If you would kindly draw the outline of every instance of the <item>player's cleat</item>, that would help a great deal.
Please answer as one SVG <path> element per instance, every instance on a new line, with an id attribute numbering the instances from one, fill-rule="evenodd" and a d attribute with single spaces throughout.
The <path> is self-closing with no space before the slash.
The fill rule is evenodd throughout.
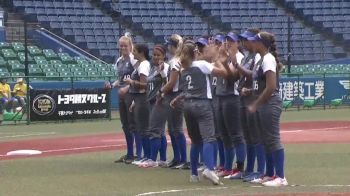
<path id="1" fill-rule="evenodd" d="M 134 165 L 138 165 L 137 166 L 141 164 L 142 163 L 147 160 L 147 158 L 143 158 L 141 159 L 137 159 L 131 163 Z"/>
<path id="2" fill-rule="evenodd" d="M 200 174 L 201 173 L 207 168 L 205 167 L 207 166 L 203 165 L 199 167 L 198 166 L 197 170 Z"/>
<path id="3" fill-rule="evenodd" d="M 186 170 L 190 169 L 190 163 L 188 162 L 184 162 L 186 163 L 182 163 L 176 166 L 175 169 L 181 169 Z"/>
<path id="4" fill-rule="evenodd" d="M 262 177 L 253 179 L 254 180 L 250 181 L 250 183 L 257 184 L 261 184 L 274 179 L 276 177 L 263 176 Z"/>
<path id="5" fill-rule="evenodd" d="M 118 159 L 113 162 L 115 163 L 123 163 L 125 161 L 126 157 L 126 155 L 121 156 L 119 159 Z"/>
<path id="6" fill-rule="evenodd" d="M 158 161 L 158 165 L 159 167 L 164 168 L 168 167 L 168 163 L 165 161 Z"/>
<path id="7" fill-rule="evenodd" d="M 168 167 L 171 168 L 172 168 L 178 165 L 180 163 L 178 161 L 174 160 L 172 160 L 172 161 L 168 163 Z"/>
<path id="8" fill-rule="evenodd" d="M 139 167 L 144 168 L 153 168 L 158 167 L 158 163 L 157 162 L 150 159 L 140 164 Z"/>
<path id="9" fill-rule="evenodd" d="M 263 186 L 272 187 L 276 187 L 287 186 L 288 184 L 287 180 L 285 179 L 287 178 L 281 178 L 276 176 L 274 179 L 266 182 L 262 183 Z"/>
<path id="10" fill-rule="evenodd" d="M 219 177 L 218 177 L 214 171 L 207 169 L 206 168 L 203 172 L 203 177 L 211 181 L 214 185 L 218 185 L 223 184 L 220 181 Z"/>
<path id="11" fill-rule="evenodd" d="M 136 159 L 134 158 L 130 158 L 126 157 L 124 160 L 124 163 L 126 164 L 130 164 Z"/>
<path id="12" fill-rule="evenodd" d="M 243 176 L 243 182 L 250 182 L 254 180 L 255 179 L 256 179 L 260 178 L 264 175 L 258 172 L 253 172 L 255 173 L 250 173 L 250 174 L 245 176 L 244 178 Z"/>
<path id="13" fill-rule="evenodd" d="M 193 183 L 197 183 L 201 180 L 200 179 L 199 177 L 195 175 L 191 175 L 190 178 L 190 182 Z"/>
<path id="14" fill-rule="evenodd" d="M 243 177 L 243 172 L 242 172 L 237 169 L 233 169 L 230 175 L 225 176 L 224 178 L 227 179 L 242 179 Z"/>
<path id="15" fill-rule="evenodd" d="M 225 177 L 232 174 L 232 170 L 224 170 L 219 172 L 216 174 L 220 177 Z"/>

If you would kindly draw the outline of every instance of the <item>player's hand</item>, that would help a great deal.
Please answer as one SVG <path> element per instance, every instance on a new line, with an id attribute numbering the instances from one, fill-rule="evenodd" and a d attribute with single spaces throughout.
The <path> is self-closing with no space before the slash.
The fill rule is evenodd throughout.
<path id="1" fill-rule="evenodd" d="M 175 108 L 178 101 L 177 98 L 175 98 L 170 102 L 170 106 L 173 108 Z"/>
<path id="2" fill-rule="evenodd" d="M 104 84 L 104 88 L 107 89 L 111 89 L 112 88 L 110 82 L 108 81 L 107 80 Z"/>
<path id="3" fill-rule="evenodd" d="M 252 104 L 248 106 L 248 111 L 251 113 L 255 113 L 257 109 L 257 106 L 254 104 Z"/>
<path id="4" fill-rule="evenodd" d="M 129 112 L 131 112 L 131 114 L 134 110 L 135 106 L 135 102 L 133 101 L 129 108 Z"/>
<path id="5" fill-rule="evenodd" d="M 219 57 L 218 59 L 221 63 L 226 64 L 227 64 L 228 60 L 230 55 L 226 47 L 224 46 L 226 45 L 222 45 L 219 49 Z"/>
<path id="6" fill-rule="evenodd" d="M 133 83 L 133 80 L 129 78 L 127 78 L 123 81 L 127 84 L 130 85 Z"/>
<path id="7" fill-rule="evenodd" d="M 247 96 L 251 93 L 251 89 L 250 89 L 243 87 L 241 90 L 241 95 L 243 96 Z"/>
<path id="8" fill-rule="evenodd" d="M 159 61 L 158 66 L 156 66 L 157 73 L 158 72 L 160 72 L 164 70 L 164 61 Z"/>

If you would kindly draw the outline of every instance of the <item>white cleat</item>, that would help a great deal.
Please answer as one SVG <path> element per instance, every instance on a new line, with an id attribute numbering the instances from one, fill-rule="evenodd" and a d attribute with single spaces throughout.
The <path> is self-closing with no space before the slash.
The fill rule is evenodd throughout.
<path id="1" fill-rule="evenodd" d="M 285 179 L 287 178 L 283 178 L 277 177 L 272 180 L 262 183 L 263 186 L 270 187 L 278 187 L 287 186 L 288 184 L 287 180 Z"/>
<path id="2" fill-rule="evenodd" d="M 200 179 L 199 177 L 195 175 L 191 175 L 190 178 L 190 182 L 193 183 L 197 183 L 201 180 Z"/>
<path id="3" fill-rule="evenodd" d="M 214 171 L 208 170 L 210 169 L 205 169 L 203 172 L 203 177 L 209 180 L 215 185 L 221 185 L 224 183 L 221 183 L 219 178 Z"/>
<path id="4" fill-rule="evenodd" d="M 263 176 L 263 177 L 252 179 L 254 180 L 250 181 L 250 183 L 257 184 L 261 184 L 272 180 L 276 177 Z"/>
<path id="5" fill-rule="evenodd" d="M 158 167 L 158 163 L 157 162 L 150 159 L 140 164 L 139 167 L 144 168 L 153 168 Z"/>

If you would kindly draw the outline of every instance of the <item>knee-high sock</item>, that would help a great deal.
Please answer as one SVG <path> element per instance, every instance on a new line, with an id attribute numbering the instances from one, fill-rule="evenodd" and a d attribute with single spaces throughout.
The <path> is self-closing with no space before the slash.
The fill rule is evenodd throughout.
<path id="1" fill-rule="evenodd" d="M 213 156 L 214 152 L 213 154 L 214 147 L 213 143 L 209 142 L 211 143 L 204 143 L 203 146 L 203 154 L 204 162 L 206 166 L 209 170 L 214 170 L 214 163 L 213 159 L 215 158 Z"/>
<path id="2" fill-rule="evenodd" d="M 186 138 L 184 134 L 182 133 L 177 136 L 177 140 L 180 156 L 180 162 L 187 162 L 187 153 L 186 142 Z"/>
<path id="3" fill-rule="evenodd" d="M 133 158 L 134 156 L 134 151 L 133 147 L 134 143 L 134 137 L 133 133 L 129 132 L 124 132 L 127 146 L 127 158 Z"/>
<path id="4" fill-rule="evenodd" d="M 190 156 L 191 170 L 191 174 L 197 176 L 198 174 L 197 168 L 198 168 L 199 155 L 201 150 L 202 150 L 201 145 L 197 144 L 193 144 L 191 145 Z"/>
<path id="5" fill-rule="evenodd" d="M 244 143 L 239 144 L 235 149 L 236 151 L 237 162 L 236 160 L 237 164 L 237 169 L 241 171 L 244 171 L 244 163 L 246 155 L 246 148 Z"/>
<path id="6" fill-rule="evenodd" d="M 247 145 L 247 160 L 246 169 L 246 173 L 251 173 L 255 170 L 254 169 L 256 154 L 256 146 L 252 145 Z"/>
<path id="7" fill-rule="evenodd" d="M 273 177 L 274 175 L 274 164 L 273 157 L 272 153 L 267 153 L 266 156 L 266 175 L 270 177 Z"/>
<path id="8" fill-rule="evenodd" d="M 150 149 L 151 147 L 150 154 L 150 158 L 154 161 L 158 160 L 157 159 L 158 152 L 161 146 L 161 138 L 154 138 L 150 140 Z"/>
<path id="9" fill-rule="evenodd" d="M 272 154 L 274 162 L 274 164 L 276 172 L 276 176 L 281 177 L 279 178 L 284 178 L 284 149 L 279 149 L 281 150 L 274 151 Z"/>
<path id="10" fill-rule="evenodd" d="M 141 137 L 139 133 L 135 132 L 134 135 L 135 142 L 136 146 L 136 154 L 138 159 L 141 159 L 142 157 L 142 142 Z"/>
<path id="11" fill-rule="evenodd" d="M 179 147 L 178 146 L 175 136 L 172 134 L 170 134 L 171 141 L 172 145 L 174 158 L 173 160 L 178 161 L 180 161 Z"/>
<path id="12" fill-rule="evenodd" d="M 227 172 L 228 171 L 232 170 L 233 161 L 234 157 L 234 148 L 232 147 L 230 148 L 224 148 L 225 157 L 225 161 L 224 168 Z"/>
<path id="13" fill-rule="evenodd" d="M 150 159 L 151 158 L 150 155 L 150 141 L 148 137 L 147 136 L 143 136 L 145 137 L 142 137 L 142 145 L 144 152 L 144 158 Z"/>
<path id="14" fill-rule="evenodd" d="M 264 174 L 265 170 L 266 159 L 265 156 L 266 155 L 265 152 L 264 146 L 262 144 L 258 144 L 256 147 L 257 166 L 257 171 L 262 174 Z"/>
<path id="15" fill-rule="evenodd" d="M 218 150 L 218 146 L 217 142 L 214 142 L 214 167 L 217 167 L 217 162 Z"/>
<path id="16" fill-rule="evenodd" d="M 225 163 L 225 157 L 224 146 L 222 140 L 219 138 L 217 138 L 218 147 L 219 157 L 219 165 L 220 167 L 224 167 Z"/>
<path id="17" fill-rule="evenodd" d="M 161 144 L 159 152 L 160 150 L 160 160 L 162 161 L 166 161 L 167 157 L 167 140 L 166 136 L 162 136 L 161 139 Z"/>

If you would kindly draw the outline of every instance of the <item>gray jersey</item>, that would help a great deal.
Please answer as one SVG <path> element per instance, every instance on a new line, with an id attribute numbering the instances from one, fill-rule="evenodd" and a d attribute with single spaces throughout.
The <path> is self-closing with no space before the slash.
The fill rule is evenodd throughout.
<path id="1" fill-rule="evenodd" d="M 218 77 L 217 82 L 216 91 L 216 95 L 220 96 L 233 95 L 238 95 L 238 85 L 237 80 L 235 80 L 232 78 L 230 78 L 226 79 L 222 77 Z M 239 52 L 237 52 L 236 57 L 237 61 L 239 64 L 241 63 L 243 58 L 244 58 L 243 54 Z"/>
<path id="2" fill-rule="evenodd" d="M 244 58 L 241 65 L 242 67 L 248 70 L 253 70 L 255 65 L 260 59 L 260 55 L 256 53 L 248 53 Z M 243 87 L 250 89 L 254 88 L 253 87 L 253 82 L 252 78 L 242 75 L 239 81 L 239 85 L 238 88 L 239 92 Z"/>
<path id="3" fill-rule="evenodd" d="M 127 58 L 119 57 L 116 62 L 114 66 L 114 68 L 118 75 L 119 85 L 122 87 L 126 86 L 125 82 L 124 82 L 126 78 L 131 78 L 131 74 L 133 73 L 134 69 L 134 67 L 133 67 L 136 62 L 132 54 Z"/>
<path id="4" fill-rule="evenodd" d="M 147 78 L 147 89 L 148 99 L 149 101 L 155 99 L 163 85 L 164 78 L 165 79 L 166 79 L 169 66 L 168 64 L 164 63 L 164 70 L 161 71 L 161 73 L 158 71 L 156 66 L 152 66 L 150 72 L 149 76 Z M 162 73 L 164 74 L 161 74 Z"/>
<path id="5" fill-rule="evenodd" d="M 131 75 L 131 78 L 132 80 L 140 82 L 140 76 L 141 74 L 147 77 L 149 76 L 150 70 L 150 63 L 146 60 L 142 62 L 141 62 L 135 69 Z M 146 90 L 142 89 L 141 89 L 136 85 L 130 85 L 129 89 L 129 93 L 146 93 Z"/>
<path id="6" fill-rule="evenodd" d="M 265 56 L 261 57 L 260 61 L 256 64 L 253 76 L 254 82 L 253 80 L 254 94 L 256 95 L 260 95 L 265 90 L 266 86 L 266 77 L 265 73 L 268 71 L 272 71 L 276 73 L 276 88 L 275 93 L 272 94 L 272 96 L 278 94 L 279 90 L 279 75 L 277 70 L 277 66 L 275 58 L 271 53 L 267 53 Z"/>
<path id="7" fill-rule="evenodd" d="M 210 80 L 210 75 L 213 69 L 213 65 L 205 61 L 201 60 L 202 61 L 194 61 L 191 66 L 187 69 L 182 71 L 181 75 L 181 79 L 183 83 L 183 92 L 185 96 L 186 99 L 192 99 L 190 98 L 199 99 L 212 99 L 211 87 Z"/>

